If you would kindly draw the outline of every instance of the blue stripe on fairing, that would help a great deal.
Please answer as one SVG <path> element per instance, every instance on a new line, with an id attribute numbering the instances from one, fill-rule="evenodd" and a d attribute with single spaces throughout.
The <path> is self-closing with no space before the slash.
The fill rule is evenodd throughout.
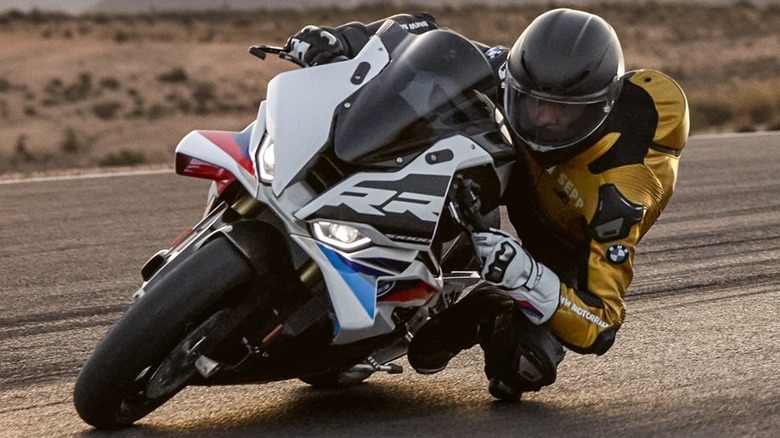
<path id="1" fill-rule="evenodd" d="M 375 286 L 358 273 L 353 267 L 361 266 L 345 258 L 338 253 L 317 242 L 318 247 L 328 260 L 337 270 L 345 282 L 350 288 L 370 318 L 375 318 L 375 294 L 376 296 Z"/>
<path id="2" fill-rule="evenodd" d="M 252 130 L 252 125 L 249 125 L 247 128 L 240 132 L 233 132 L 233 136 L 241 152 L 245 157 L 251 161 L 250 150 L 250 146 Z"/>

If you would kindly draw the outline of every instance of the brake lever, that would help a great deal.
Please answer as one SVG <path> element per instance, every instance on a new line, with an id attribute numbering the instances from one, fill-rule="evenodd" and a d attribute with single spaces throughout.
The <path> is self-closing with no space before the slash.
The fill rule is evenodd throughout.
<path id="1" fill-rule="evenodd" d="M 279 54 L 283 52 L 284 48 L 280 47 L 263 45 L 253 45 L 248 49 L 249 53 L 257 57 L 262 60 L 266 59 L 267 54 Z"/>
<path id="2" fill-rule="evenodd" d="M 250 54 L 257 57 L 262 60 L 265 60 L 268 54 L 276 54 L 282 59 L 292 62 L 301 67 L 307 67 L 302 61 L 297 58 L 290 56 L 285 47 L 272 46 L 262 45 L 253 45 L 248 50 Z"/>

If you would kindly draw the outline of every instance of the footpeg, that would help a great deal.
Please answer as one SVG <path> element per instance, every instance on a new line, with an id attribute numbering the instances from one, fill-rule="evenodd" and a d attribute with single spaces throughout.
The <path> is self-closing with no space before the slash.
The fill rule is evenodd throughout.
<path id="1" fill-rule="evenodd" d="M 208 378 L 214 374 L 218 371 L 220 366 L 219 362 L 213 360 L 206 356 L 202 355 L 195 361 L 195 366 L 197 370 L 204 378 Z"/>
<path id="2" fill-rule="evenodd" d="M 377 372 L 386 372 L 389 374 L 398 374 L 403 373 L 403 367 L 392 363 L 384 365 L 377 364 L 368 364 L 364 363 L 355 365 L 347 371 Z"/>
<path id="3" fill-rule="evenodd" d="M 391 363 L 390 364 L 384 365 L 379 366 L 377 371 L 381 371 L 386 372 L 389 374 L 399 374 L 403 373 L 403 367 L 399 365 Z"/>

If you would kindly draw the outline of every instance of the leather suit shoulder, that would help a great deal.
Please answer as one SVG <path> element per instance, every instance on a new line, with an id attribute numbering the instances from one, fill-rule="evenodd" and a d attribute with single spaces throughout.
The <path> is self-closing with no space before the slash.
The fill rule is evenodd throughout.
<path id="1" fill-rule="evenodd" d="M 689 116 L 689 109 L 686 96 L 678 83 L 666 74 L 653 70 L 636 70 L 627 73 L 624 79 L 644 90 L 653 102 L 658 115 L 658 123 L 654 134 L 653 143 L 660 148 L 669 148 L 671 152 L 676 151 L 677 156 L 687 142 L 690 127 Z"/>

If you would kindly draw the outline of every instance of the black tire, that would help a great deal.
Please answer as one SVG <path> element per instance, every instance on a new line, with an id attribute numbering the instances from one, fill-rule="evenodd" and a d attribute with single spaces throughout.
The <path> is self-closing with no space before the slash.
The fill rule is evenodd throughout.
<path id="1" fill-rule="evenodd" d="M 155 283 L 117 322 L 100 342 L 81 370 L 74 388 L 74 404 L 78 413 L 85 422 L 99 429 L 116 429 L 128 426 L 166 402 L 183 388 L 184 384 L 153 400 L 145 396 L 144 390 L 149 379 L 159 365 L 179 343 L 191 329 L 208 317 L 207 310 L 215 308 L 215 304 L 228 293 L 252 278 L 252 269 L 240 252 L 225 238 L 218 238 L 205 245 Z"/>

